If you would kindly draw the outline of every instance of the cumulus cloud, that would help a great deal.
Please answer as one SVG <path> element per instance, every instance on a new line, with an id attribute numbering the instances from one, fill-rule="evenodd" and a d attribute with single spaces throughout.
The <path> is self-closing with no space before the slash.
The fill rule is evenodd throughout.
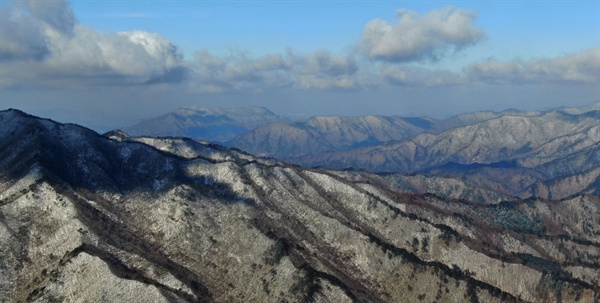
<path id="1" fill-rule="evenodd" d="M 0 12 L 2 19 L 0 41 L 0 87 L 13 87 L 37 85 L 74 88 L 93 86 L 116 86 L 184 82 L 191 91 L 218 92 L 240 90 L 257 91 L 282 88 L 319 89 L 348 89 L 357 86 L 355 75 L 359 67 L 350 56 L 334 55 L 324 49 L 305 55 L 288 50 L 280 54 L 271 54 L 256 58 L 242 51 L 234 51 L 225 56 L 212 54 L 206 51 L 198 51 L 191 62 L 185 62 L 177 47 L 167 39 L 157 34 L 143 31 L 134 31 L 115 33 L 98 31 L 90 27 L 79 24 L 67 2 L 62 0 L 51 1 L 17 0 L 5 5 Z"/>
<path id="2" fill-rule="evenodd" d="M 397 11 L 397 22 L 393 23 L 378 19 L 370 21 L 366 26 L 357 47 L 361 54 L 333 54 L 325 49 L 306 54 L 297 53 L 291 49 L 279 53 L 255 57 L 243 51 L 232 51 L 228 56 L 199 50 L 191 60 L 185 61 L 178 48 L 166 38 L 158 34 L 138 30 L 118 33 L 102 32 L 78 23 L 68 3 L 63 0 L 44 1 L 28 0 L 16 0 L 4 4 L 0 9 L 0 87 L 40 86 L 77 87 L 104 86 L 129 86 L 179 83 L 190 92 L 262 91 L 273 89 L 344 90 L 393 86 L 420 86 L 461 85 L 471 82 L 501 83 L 558 82 L 598 83 L 600 67 L 600 47 L 556 58 L 540 58 L 527 61 L 515 60 L 506 62 L 490 61 L 470 64 L 461 72 L 423 68 L 421 62 L 438 60 L 448 53 L 476 44 L 485 37 L 484 31 L 474 25 L 476 12 L 449 7 L 422 14 L 407 10 Z"/>
<path id="3" fill-rule="evenodd" d="M 354 74 L 358 69 L 356 62 L 350 58 L 345 56 L 336 56 L 325 50 L 319 50 L 307 57 L 296 55 L 292 51 L 288 51 L 288 55 L 293 58 L 297 65 L 301 66 L 306 72 L 311 73 L 319 74 L 332 77 Z"/>
<path id="4" fill-rule="evenodd" d="M 162 81 L 171 81 L 177 77 L 181 77 L 183 67 L 182 56 L 175 45 L 158 34 L 141 31 L 114 33 L 104 33 L 77 23 L 72 11 L 65 1 L 35 1 L 15 1 L 1 9 L 0 30 L 0 86 L 6 87 L 23 83 L 31 84 L 71 86 L 92 85 L 125 85 L 151 83 Z"/>
<path id="5" fill-rule="evenodd" d="M 269 87 L 271 88 L 289 86 L 290 82 L 287 72 L 290 68 L 291 63 L 280 55 L 267 55 L 261 58 L 252 58 L 243 52 L 234 52 L 228 56 L 216 56 L 205 50 L 195 53 L 195 61 L 190 65 L 192 70 L 192 75 L 190 79 L 190 84 L 195 90 L 209 92 L 220 92 L 228 90 L 241 90 L 245 89 L 254 90 L 258 90 L 264 87 Z"/>
<path id="6" fill-rule="evenodd" d="M 211 54 L 207 51 L 200 51 L 196 53 L 196 61 L 191 64 L 193 75 L 190 85 L 201 91 L 216 92 L 230 90 L 258 90 L 280 88 L 329 89 L 347 89 L 355 87 L 357 83 L 354 76 L 358 69 L 356 62 L 348 56 L 339 56 L 333 55 L 327 51 L 321 50 L 308 55 L 298 54 L 289 49 L 283 54 L 270 54 L 256 59 L 243 52 L 235 52 L 228 56 L 219 56 Z"/>
<path id="7" fill-rule="evenodd" d="M 178 66 L 180 59 L 176 47 L 164 38 L 156 34 L 141 31 L 123 32 L 116 34 L 101 33 L 84 26 L 78 26 L 75 30 L 73 37 L 56 36 L 51 42 L 52 55 L 48 57 L 40 68 L 41 75 L 73 77 L 77 76 L 92 77 L 109 77 L 113 76 L 128 77 L 135 83 L 142 83 L 165 73 Z"/>
<path id="8" fill-rule="evenodd" d="M 4 5 L 0 11 L 0 60 L 4 61 L 9 60 L 30 59 L 39 60 L 49 53 L 45 32 L 53 30 L 60 32 L 69 33 L 72 29 L 75 19 L 65 1 L 15 1 Z M 59 22 L 56 18 L 52 18 L 50 14 L 57 14 L 65 17 L 65 22 Z"/>
<path id="9" fill-rule="evenodd" d="M 471 80 L 496 84 L 517 84 L 551 82 L 594 83 L 598 84 L 600 81 L 600 46 L 592 49 L 582 51 L 578 53 L 570 54 L 554 58 L 537 58 L 526 61 L 520 60 L 515 60 L 504 62 L 492 60 L 481 63 L 471 63 L 464 71 Z"/>
<path id="10" fill-rule="evenodd" d="M 42 1 L 36 0 L 22 0 L 16 2 L 18 6 L 20 4 L 24 5 L 31 15 L 33 19 L 37 20 L 57 31 L 64 34 L 68 34 L 71 33 L 76 23 L 76 19 L 71 9 L 65 0 Z"/>
<path id="11" fill-rule="evenodd" d="M 308 89 L 351 89 L 357 87 L 358 85 L 355 75 L 358 70 L 358 65 L 351 57 L 345 56 L 336 56 L 324 50 L 319 50 L 307 56 L 300 56 L 288 50 L 288 55 L 293 62 L 295 86 Z"/>
<path id="12" fill-rule="evenodd" d="M 44 37 L 37 24 L 27 22 L 26 17 L 20 16 L 12 16 L 8 10 L 2 10 L 0 13 L 0 60 L 4 61 L 8 60 L 27 59 L 42 59 L 48 52 Z"/>
<path id="13" fill-rule="evenodd" d="M 397 22 L 393 24 L 381 19 L 374 19 L 367 23 L 357 48 L 370 58 L 394 62 L 404 62 L 430 60 L 434 61 L 438 60 L 450 50 L 457 51 L 480 42 L 485 36 L 483 29 L 475 27 L 474 22 L 477 16 L 474 11 L 450 7 L 434 10 L 424 15 L 420 15 L 416 12 L 404 9 L 398 10 L 396 14 Z"/>

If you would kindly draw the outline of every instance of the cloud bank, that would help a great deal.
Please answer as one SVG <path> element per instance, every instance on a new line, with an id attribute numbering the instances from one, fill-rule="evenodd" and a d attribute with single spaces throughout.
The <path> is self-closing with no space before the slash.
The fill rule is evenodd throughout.
<path id="1" fill-rule="evenodd" d="M 221 92 L 231 90 L 244 90 L 261 91 L 267 89 L 292 88 L 303 89 L 349 89 L 354 88 L 358 85 L 354 77 L 359 68 L 355 60 L 347 56 L 336 56 L 325 50 L 320 50 L 307 55 L 296 54 L 293 50 L 289 49 L 283 54 L 271 54 L 256 58 L 252 57 L 242 51 L 234 52 L 228 56 L 220 56 L 214 55 L 207 51 L 200 51 L 195 54 L 195 60 L 188 67 L 191 72 L 190 82 L 194 89 L 203 92 Z"/>
<path id="2" fill-rule="evenodd" d="M 143 31 L 136 31 L 116 33 L 108 33 L 97 31 L 92 28 L 78 24 L 71 9 L 66 1 L 31 1 L 15 1 L 2 10 L 0 21 L 0 63 L 3 67 L 0 71 L 0 87 L 24 84 L 35 84 L 68 86 L 141 84 L 159 79 L 168 80 L 167 77 L 182 67 L 182 56 L 175 45 L 160 35 Z"/>
<path id="3" fill-rule="evenodd" d="M 538 83 L 574 83 L 597 84 L 600 80 L 600 47 L 555 58 L 539 58 L 527 61 L 518 60 L 473 62 L 461 71 L 437 70 L 434 65 L 451 53 L 465 51 L 481 42 L 487 35 L 484 30 L 475 25 L 477 15 L 475 11 L 448 7 L 421 14 L 408 10 L 398 10 L 394 24 L 378 18 L 368 21 L 352 52 L 345 54 L 334 54 L 324 49 L 301 55 L 290 48 L 280 53 L 255 57 L 243 51 L 233 51 L 227 55 L 214 54 L 207 50 L 196 51 L 194 58 L 185 60 L 175 43 L 158 34 L 139 30 L 115 33 L 99 31 L 79 23 L 65 0 L 46 1 L 23 0 L 10 2 L 0 7 L 0 89 L 34 86 L 68 88 L 162 85 L 175 85 L 190 92 L 215 93 L 237 91 L 265 91 L 273 89 L 318 90 L 348 90 L 371 89 L 394 86 L 406 87 L 457 86 L 479 83 L 506 85 Z"/>
<path id="4" fill-rule="evenodd" d="M 589 49 L 577 53 L 564 55 L 560 57 L 552 58 L 536 58 L 528 61 L 516 60 L 505 62 L 491 60 L 483 63 L 472 63 L 466 69 L 466 73 L 470 79 L 483 82 L 497 84 L 516 84 L 539 83 L 558 83 L 563 82 L 600 84 L 600 47 Z"/>

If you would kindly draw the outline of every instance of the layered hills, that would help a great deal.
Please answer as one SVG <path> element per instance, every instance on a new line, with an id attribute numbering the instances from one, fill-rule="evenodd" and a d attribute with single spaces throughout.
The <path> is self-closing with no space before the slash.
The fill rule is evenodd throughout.
<path id="1" fill-rule="evenodd" d="M 466 126 L 452 129 L 439 134 L 422 134 L 400 142 L 391 142 L 381 145 L 342 152 L 321 155 L 311 162 L 316 164 L 327 163 L 327 165 L 340 167 L 355 166 L 377 171 L 415 171 L 452 162 L 463 164 L 480 163 L 490 163 L 517 159 L 524 167 L 542 164 L 589 147 L 600 141 L 600 111 L 592 111 L 579 115 L 572 115 L 556 112 L 531 117 L 519 116 L 505 116 Z"/>
<path id="2" fill-rule="evenodd" d="M 586 106 L 571 108 L 559 108 L 535 111 L 525 111 L 510 109 L 498 112 L 490 111 L 473 112 L 461 114 L 442 120 L 427 117 L 371 116 L 352 117 L 342 116 L 316 116 L 303 121 L 291 121 L 262 107 L 226 108 L 214 108 L 193 106 L 180 108 L 172 112 L 123 128 L 126 133 L 136 136 L 181 136 L 216 142 L 228 142 L 228 146 L 233 146 L 257 154 L 282 158 L 350 149 L 375 145 L 390 141 L 406 139 L 421 133 L 437 133 L 453 128 L 469 125 L 504 116 L 538 116 L 554 111 L 571 114 L 579 114 L 600 109 L 600 101 Z"/>
<path id="3" fill-rule="evenodd" d="M 307 155 L 320 154 L 326 152 L 346 150 L 367 146 L 376 145 L 387 141 L 402 140 L 424 132 L 435 132 L 439 130 L 433 119 L 425 118 L 406 118 L 394 116 L 374 116 L 354 117 L 332 116 L 317 116 L 304 121 L 296 122 L 292 124 L 271 124 L 257 128 L 249 132 L 238 136 L 227 144 L 255 154 L 275 157 L 285 159 Z"/>
<path id="4" fill-rule="evenodd" d="M 197 107 L 193 106 L 178 109 L 174 111 L 149 120 L 142 121 L 134 125 L 122 129 L 132 135 L 161 136 L 175 136 L 188 137 L 216 142 L 225 142 L 230 140 L 239 135 L 247 132 L 258 127 L 272 123 L 285 123 L 289 121 L 286 118 L 279 116 L 264 108 L 260 107 L 230 108 L 219 108 Z"/>
<path id="5" fill-rule="evenodd" d="M 337 152 L 378 145 L 390 142 L 406 140 L 423 133 L 436 134 L 452 129 L 480 123 L 505 116 L 530 117 L 543 116 L 549 113 L 568 114 L 578 115 L 600 109 L 600 101 L 586 106 L 574 108 L 561 108 L 537 111 L 522 111 L 511 109 L 499 112 L 488 111 L 465 113 L 442 120 L 425 117 L 373 116 L 354 117 L 334 116 L 316 116 L 304 121 L 293 122 L 285 124 L 279 123 L 265 125 L 239 135 L 227 144 L 258 155 L 270 156 L 291 161 L 297 157 L 304 156 L 319 155 L 325 152 Z M 501 131 L 496 128 L 487 131 Z"/>
<path id="6" fill-rule="evenodd" d="M 511 200 L 458 179 L 417 175 L 399 177 L 358 171 L 338 171 L 304 168 L 191 139 L 135 137 L 117 131 L 101 135 L 82 127 L 34 117 L 16 110 L 0 111 L 0 260 L 0 296 L 7 301 L 212 302 L 597 302 L 600 296 L 600 201 L 597 196 L 585 194 L 557 200 L 538 199 Z M 476 192 L 484 201 L 469 201 L 470 192 Z M 586 129 L 585 117 L 577 117 L 579 129 Z M 578 149 L 586 160 L 585 150 L 594 148 L 590 145 Z M 419 194 L 430 183 L 429 194 Z"/>
<path id="7" fill-rule="evenodd" d="M 536 196 L 560 198 L 583 192 L 599 194 L 600 163 L 599 159 L 600 125 L 600 111 L 592 111 L 574 115 L 556 111 L 537 116 L 516 116 L 508 115 L 461 127 L 451 129 L 439 134 L 421 134 L 406 140 L 358 149 L 307 156 L 291 160 L 296 163 L 311 166 L 317 165 L 332 168 L 344 168 L 351 167 L 383 172 L 425 172 L 438 175 L 454 175 L 505 193 L 522 196 Z"/>

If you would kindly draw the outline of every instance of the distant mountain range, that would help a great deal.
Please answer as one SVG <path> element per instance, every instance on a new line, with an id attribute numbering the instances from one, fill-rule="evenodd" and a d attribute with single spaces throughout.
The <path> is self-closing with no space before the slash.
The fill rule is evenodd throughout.
<path id="1" fill-rule="evenodd" d="M 215 142 L 225 142 L 231 140 L 236 136 L 247 132 L 258 127 L 272 123 L 288 123 L 289 121 L 285 118 L 274 114 L 265 108 L 257 107 L 231 108 L 227 109 L 219 108 L 196 107 L 178 108 L 173 112 L 123 128 L 126 133 L 138 136 L 172 136 L 187 137 Z"/>
<path id="2" fill-rule="evenodd" d="M 259 127 L 245 134 L 241 134 L 227 144 L 258 155 L 269 156 L 289 160 L 301 156 L 319 155 L 325 152 L 335 152 L 377 145 L 395 141 L 405 140 L 422 133 L 436 134 L 450 129 L 470 125 L 505 116 L 519 116 L 528 117 L 539 116 L 552 112 L 571 114 L 579 114 L 595 110 L 600 110 L 600 101 L 587 106 L 576 108 L 563 108 L 540 111 L 522 111 L 511 109 L 500 112 L 485 111 L 461 114 L 445 120 L 439 120 L 427 117 L 372 116 L 356 117 L 328 116 L 319 116 L 303 121 L 283 125 L 279 123 Z"/>
<path id="3" fill-rule="evenodd" d="M 354 117 L 326 116 L 317 116 L 304 121 L 288 124 L 271 124 L 257 128 L 249 132 L 238 136 L 227 144 L 255 154 L 284 158 L 334 151 L 345 150 L 378 144 L 389 141 L 406 139 L 420 133 L 437 130 L 434 120 L 426 118 L 409 118 L 376 116 Z"/>
<path id="4" fill-rule="evenodd" d="M 454 175 L 491 189 L 509 194 L 523 196 L 536 196 L 560 198 L 581 192 L 600 193 L 599 181 L 600 171 L 600 111 L 593 110 L 582 114 L 573 115 L 558 111 L 532 116 L 521 116 L 507 115 L 477 123 L 452 129 L 438 134 L 421 134 L 406 140 L 357 149 L 292 158 L 286 160 L 306 166 L 321 166 L 340 169 L 349 167 L 382 172 L 424 172 L 437 175 Z"/>
<path id="5" fill-rule="evenodd" d="M 577 108 L 558 108 L 536 111 L 522 111 L 511 109 L 500 112 L 487 111 L 461 114 L 445 120 L 438 120 L 430 118 L 409 118 L 394 116 L 367 116 L 361 117 L 317 116 L 304 121 L 289 122 L 264 109 L 250 108 L 233 110 L 203 109 L 202 116 L 196 111 L 183 109 L 154 120 L 147 123 L 163 130 L 172 128 L 171 121 L 178 115 L 188 120 L 203 121 L 212 119 L 219 113 L 230 118 L 215 121 L 229 121 L 229 126 L 236 124 L 240 132 L 234 137 L 219 131 L 225 128 L 204 128 L 213 131 L 212 137 L 233 138 L 225 144 L 257 155 L 271 157 L 307 167 L 319 166 L 334 169 L 361 169 L 374 172 L 397 173 L 397 178 L 404 179 L 408 176 L 402 174 L 419 172 L 432 176 L 453 176 L 473 186 L 511 197 L 527 197 L 562 198 L 581 193 L 600 194 L 600 164 L 598 160 L 600 136 L 600 101 Z M 263 124 L 240 124 L 244 121 L 255 121 L 261 115 Z M 175 124 L 182 133 L 189 132 L 180 124 Z M 205 133 L 204 139 L 209 139 L 209 133 Z M 278 120 L 273 123 L 266 123 L 270 120 Z M 157 133 L 146 133 L 153 137 Z"/>
<path id="6" fill-rule="evenodd" d="M 132 137 L 118 130 L 101 135 L 80 126 L 38 118 L 16 110 L 0 111 L 0 299 L 9 302 L 105 301 L 116 302 L 595 302 L 600 296 L 600 200 L 597 195 L 582 194 L 559 200 L 533 199 L 517 200 L 456 178 L 425 175 L 376 174 L 358 170 L 338 171 L 304 168 L 187 138 Z M 515 161 L 468 169 L 547 167 L 544 172 L 550 176 L 597 167 L 597 143 L 588 143 L 598 132 L 593 123 L 595 112 L 572 114 L 555 112 L 529 117 L 505 116 L 472 125 L 466 137 L 450 136 L 464 127 L 448 130 L 437 135 L 423 134 L 406 140 L 434 149 L 439 158 L 497 160 L 492 152 L 499 152 Z M 506 150 L 499 151 L 495 140 L 532 142 L 510 143 Z M 427 160 L 427 152 L 418 162 L 444 167 L 444 161 Z M 489 144 L 472 150 L 467 140 Z M 441 142 L 449 143 L 447 149 L 436 149 Z M 493 127 L 502 127 L 504 131 L 492 132 Z M 400 141 L 385 146 L 407 144 Z"/>
<path id="7" fill-rule="evenodd" d="M 589 105 L 575 108 L 557 108 L 538 111 L 523 111 L 512 109 L 499 112 L 487 111 L 460 114 L 444 120 L 440 120 L 427 117 L 372 116 L 353 117 L 341 116 L 316 116 L 307 120 L 294 122 L 260 107 L 251 107 L 227 109 L 198 107 L 180 108 L 175 111 L 122 129 L 128 134 L 135 136 L 145 136 L 154 137 L 165 136 L 188 137 L 195 139 L 224 143 L 229 146 L 238 148 L 257 155 L 288 159 L 301 156 L 347 150 L 377 145 L 392 141 L 404 140 L 422 133 L 436 134 L 454 128 L 469 125 L 504 116 L 538 116 L 552 112 L 558 112 L 576 115 L 595 110 L 600 110 L 600 101 Z"/>

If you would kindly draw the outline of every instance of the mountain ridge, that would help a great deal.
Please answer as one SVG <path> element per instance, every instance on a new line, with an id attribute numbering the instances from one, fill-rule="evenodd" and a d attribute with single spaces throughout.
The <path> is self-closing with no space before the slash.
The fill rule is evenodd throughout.
<path id="1" fill-rule="evenodd" d="M 554 201 L 537 199 L 487 204 L 428 195 L 405 194 L 369 182 L 344 178 L 344 172 L 306 169 L 245 154 L 196 141 L 173 138 L 118 138 L 118 132 L 103 136 L 77 125 L 61 124 L 13 112 L 0 112 L 0 237 L 5 244 L 0 251 L 0 293 L 9 300 L 42 301 L 102 298 L 107 301 L 139 300 L 157 302 L 238 302 L 256 301 L 321 302 L 401 302 L 482 300 L 487 302 L 558 301 L 592 302 L 599 296 L 598 277 L 600 199 L 585 195 Z"/>
<path id="2" fill-rule="evenodd" d="M 477 123 L 507 115 L 531 116 L 540 115 L 554 111 L 569 113 L 580 113 L 600 109 L 600 101 L 580 107 L 564 107 L 533 111 L 524 111 L 513 109 L 508 109 L 501 111 L 485 111 L 459 114 L 443 120 L 426 117 L 410 117 L 373 115 L 361 116 L 316 116 L 300 121 L 290 121 L 260 107 L 255 107 L 224 109 L 193 106 L 187 109 L 182 108 L 160 117 L 177 116 L 178 110 L 183 114 L 187 111 L 205 111 L 213 116 L 235 114 L 232 120 L 238 121 L 232 124 L 224 121 L 218 123 L 229 125 L 230 129 L 214 127 L 203 132 L 194 132 L 192 122 L 185 125 L 173 118 L 173 121 L 147 120 L 133 128 L 124 128 L 129 134 L 141 136 L 184 136 L 225 143 L 229 146 L 239 148 L 258 155 L 271 156 L 283 159 L 305 155 L 352 149 L 364 146 L 371 146 L 390 141 L 406 139 L 420 133 L 437 133 L 454 128 Z M 251 117 L 262 112 L 260 123 L 250 124 L 243 124 L 244 115 Z M 217 133 L 219 136 L 207 137 L 209 132 Z M 178 125 L 176 130 L 167 130 L 174 125 Z M 332 128 L 334 119 L 339 122 Z M 147 127 L 140 127 L 143 123 Z M 367 122 L 371 118 L 372 123 Z"/>
<path id="3" fill-rule="evenodd" d="M 317 116 L 285 126 L 278 124 L 269 124 L 239 135 L 227 144 L 247 151 L 251 153 L 289 160 L 296 157 L 327 152 L 340 152 L 368 146 L 374 146 L 407 139 L 420 134 L 436 134 L 456 128 L 480 123 L 505 116 L 513 116 L 534 117 L 556 112 L 567 114 L 572 113 L 582 114 L 589 111 L 600 110 L 600 102 L 596 102 L 586 106 L 575 108 L 559 108 L 536 111 L 522 111 L 510 109 L 498 112 L 488 111 L 467 113 L 456 115 L 444 120 L 440 120 L 424 117 L 379 116 L 374 115 L 354 117 L 340 116 Z"/>
<path id="4" fill-rule="evenodd" d="M 483 142 L 486 149 L 504 147 L 508 144 L 513 145 L 512 152 L 517 154 L 529 152 L 535 148 L 558 138 L 586 131 L 586 136 L 592 136 L 591 141 L 598 142 L 598 129 L 597 120 L 600 115 L 600 111 L 594 111 L 579 115 L 573 115 L 557 113 L 548 113 L 543 116 L 526 117 L 520 116 L 504 116 L 459 128 L 451 129 L 437 135 L 431 134 L 420 134 L 407 140 L 398 142 L 387 142 L 379 146 L 367 147 L 357 151 L 361 154 L 374 150 L 381 150 L 402 149 L 405 157 L 411 159 L 419 156 L 415 154 L 417 146 L 430 149 L 436 145 L 452 147 L 451 154 L 445 158 L 435 158 L 436 162 L 443 162 L 446 158 L 450 159 L 454 152 L 465 153 L 463 149 L 478 140 Z M 465 163 L 490 163 L 499 160 L 508 159 L 504 157 L 499 158 L 496 153 L 491 153 L 492 157 L 473 152 L 465 152 L 468 154 L 461 156 Z M 571 125 L 563 118 L 576 118 L 580 120 L 575 122 L 580 124 Z M 568 131 L 567 127 L 578 127 L 581 129 Z M 403 170 L 409 170 L 417 164 L 410 166 L 402 167 Z M 550 118 L 553 125 L 541 119 L 545 118 Z M 420 152 L 432 153 L 434 151 L 424 149 Z M 529 130 L 529 133 L 522 133 L 522 130 Z M 352 153 L 356 151 L 347 151 L 342 153 Z M 442 150 L 442 147 L 436 147 L 436 150 Z M 504 132 L 496 132 L 501 128 Z M 554 128 L 550 131 L 548 127 Z M 497 138 L 502 137 L 503 141 Z M 455 141 L 459 141 L 459 146 Z"/>
<path id="5" fill-rule="evenodd" d="M 267 109 L 262 107 L 255 107 L 251 106 L 242 108 L 216 108 L 192 106 L 190 107 L 181 107 L 172 112 L 157 117 L 152 119 L 143 121 L 137 124 L 123 128 L 124 131 L 133 135 L 174 136 L 180 136 L 219 142 L 223 142 L 231 140 L 235 136 L 248 131 L 262 125 L 275 122 L 287 122 L 287 119 L 276 115 Z"/>

